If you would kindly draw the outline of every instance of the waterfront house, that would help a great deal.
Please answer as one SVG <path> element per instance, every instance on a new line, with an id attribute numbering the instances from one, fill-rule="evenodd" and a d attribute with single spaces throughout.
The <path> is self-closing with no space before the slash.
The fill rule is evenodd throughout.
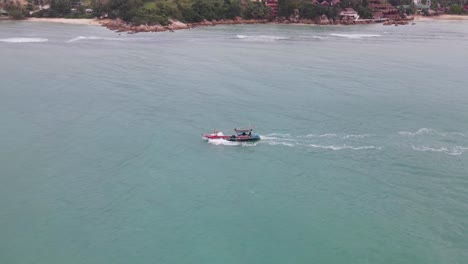
<path id="1" fill-rule="evenodd" d="M 384 0 L 370 0 L 370 7 L 372 11 L 373 17 L 375 19 L 384 19 L 382 18 L 391 19 L 400 19 L 400 16 L 398 10 Z M 378 18 L 377 17 L 378 15 L 382 17 Z"/>
<path id="2" fill-rule="evenodd" d="M 2 9 L 0 9 L 0 16 L 8 16 L 8 12 L 6 10 Z"/>
<path id="3" fill-rule="evenodd" d="M 271 14 L 273 18 L 276 18 L 277 17 L 278 7 L 278 1 L 276 0 L 266 0 L 265 3 L 266 6 L 270 7 L 271 11 Z"/>
<path id="4" fill-rule="evenodd" d="M 416 6 L 416 13 L 421 14 L 419 13 L 423 13 L 424 10 L 428 11 L 430 9 L 430 5 L 427 5 L 419 4 L 417 5 Z"/>
<path id="5" fill-rule="evenodd" d="M 327 2 L 329 1 L 323 0 L 321 3 L 322 6 L 328 6 L 331 5 Z"/>
<path id="6" fill-rule="evenodd" d="M 413 2 L 416 6 L 419 5 L 423 5 L 423 0 L 413 0 Z M 431 0 L 426 0 L 425 5 L 431 6 Z"/>
<path id="7" fill-rule="evenodd" d="M 50 5 L 46 4 L 48 5 L 41 5 L 39 6 L 39 10 L 46 10 L 50 9 Z"/>
<path id="8" fill-rule="evenodd" d="M 320 23 L 318 24 L 323 25 L 327 25 L 331 23 L 331 22 L 325 14 L 323 14 L 320 18 Z"/>
<path id="9" fill-rule="evenodd" d="M 358 13 L 353 9 L 351 8 L 345 8 L 344 10 L 340 12 L 340 19 L 343 20 L 357 20 L 359 17 Z"/>

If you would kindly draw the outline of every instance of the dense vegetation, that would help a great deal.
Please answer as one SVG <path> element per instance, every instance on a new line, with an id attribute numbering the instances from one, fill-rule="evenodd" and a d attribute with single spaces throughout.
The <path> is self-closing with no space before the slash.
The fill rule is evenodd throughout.
<path id="1" fill-rule="evenodd" d="M 126 21 L 136 24 L 167 24 L 169 18 L 179 20 L 185 22 L 200 22 L 204 20 L 212 20 L 233 19 L 237 17 L 264 19 L 270 18 L 270 9 L 262 2 L 243 4 L 238 0 L 160 0 L 153 2 L 145 2 L 141 0 L 110 0 L 108 4 L 104 4 L 98 0 L 94 0 L 93 5 L 96 15 L 105 13 L 111 18 L 120 18 Z"/>
<path id="2" fill-rule="evenodd" d="M 352 8 L 358 12 L 361 18 L 372 18 L 372 13 L 369 4 L 369 0 L 344 0 L 339 4 L 332 6 L 326 6 L 318 4 L 314 4 L 311 0 L 278 0 L 278 15 L 284 17 L 288 17 L 294 15 L 295 10 L 299 10 L 300 17 L 310 19 L 315 19 L 325 14 L 329 18 L 338 19 L 339 14 L 342 9 L 347 8 Z"/>
<path id="3" fill-rule="evenodd" d="M 3 0 L 3 2 L 0 0 L 1 4 L 0 7 L 3 7 L 8 12 L 9 16 L 15 19 L 20 19 L 24 18 L 28 14 L 26 9 L 17 1 L 11 1 Z"/>
<path id="4" fill-rule="evenodd" d="M 171 18 L 186 22 L 199 22 L 205 20 L 211 20 L 232 19 L 236 17 L 242 17 L 248 19 L 271 19 L 271 9 L 263 2 L 255 1 L 225 0 L 159 0 L 147 2 L 140 0 L 109 0 L 108 4 L 104 4 L 99 0 L 94 0 L 93 5 L 96 15 L 100 14 L 107 13 L 110 18 L 121 18 L 126 21 L 136 24 L 154 24 L 158 23 L 164 25 L 168 23 L 168 19 Z M 363 18 L 371 18 L 372 14 L 368 4 L 368 0 L 344 0 L 344 3 L 334 6 L 326 6 L 313 4 L 311 0 L 278 0 L 278 16 L 283 17 L 290 17 L 294 15 L 295 11 L 299 11 L 300 17 L 308 19 L 315 19 L 323 15 L 336 19 L 339 15 L 342 8 L 351 7 L 358 11 Z"/>
<path id="5" fill-rule="evenodd" d="M 37 17 L 57 17 L 76 18 L 97 17 L 106 16 L 110 18 L 119 18 L 137 25 L 142 24 L 152 25 L 157 24 L 167 25 L 170 18 L 186 22 L 199 22 L 205 20 L 233 19 L 237 17 L 242 17 L 248 19 L 271 19 L 271 9 L 262 2 L 243 0 L 80 0 L 27 0 L 28 4 L 24 6 L 15 0 L 0 0 L 0 6 L 7 10 L 10 16 L 18 19 L 29 15 Z M 357 11 L 361 18 L 372 18 L 372 11 L 369 5 L 369 0 L 343 0 L 340 4 L 332 6 L 315 5 L 311 0 L 278 0 L 278 16 L 287 18 L 299 13 L 301 18 L 316 19 L 323 15 L 333 19 L 337 19 L 341 10 L 345 8 L 350 7 Z M 465 14 L 464 5 L 468 5 L 468 0 L 432 0 L 431 8 L 445 7 L 447 12 L 455 14 Z M 416 8 L 412 0 L 388 0 L 392 5 L 401 7 L 406 6 L 401 12 L 414 13 Z M 50 4 L 50 9 L 38 10 L 38 5 Z M 424 5 L 427 0 L 421 1 Z"/>

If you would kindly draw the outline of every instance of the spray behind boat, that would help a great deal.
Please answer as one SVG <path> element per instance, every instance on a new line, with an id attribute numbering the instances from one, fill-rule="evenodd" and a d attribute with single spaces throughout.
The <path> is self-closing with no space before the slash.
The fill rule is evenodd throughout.
<path id="1" fill-rule="evenodd" d="M 221 139 L 234 142 L 249 142 L 256 141 L 260 140 L 260 135 L 253 133 L 253 129 L 256 127 L 248 127 L 246 128 L 234 128 L 234 134 L 230 135 L 224 135 L 223 132 L 214 129 L 213 133 L 209 134 L 202 134 L 203 138 L 208 139 Z"/>

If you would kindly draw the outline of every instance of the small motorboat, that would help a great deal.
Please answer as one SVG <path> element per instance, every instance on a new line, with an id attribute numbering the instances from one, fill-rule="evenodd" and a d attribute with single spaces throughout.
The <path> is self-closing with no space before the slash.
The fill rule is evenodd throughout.
<path id="1" fill-rule="evenodd" d="M 253 129 L 253 128 L 234 128 L 235 134 L 231 135 L 225 135 L 221 132 L 214 129 L 214 133 L 208 134 L 202 134 L 203 138 L 208 139 L 221 139 L 229 141 L 238 142 L 243 142 L 256 141 L 260 140 L 260 135 L 252 133 Z"/>

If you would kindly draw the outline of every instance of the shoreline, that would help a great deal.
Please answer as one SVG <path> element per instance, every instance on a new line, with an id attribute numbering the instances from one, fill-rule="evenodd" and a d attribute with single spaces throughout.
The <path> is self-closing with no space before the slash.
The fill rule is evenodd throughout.
<path id="1" fill-rule="evenodd" d="M 101 24 L 107 20 L 92 19 L 82 18 L 83 19 L 67 18 L 27 18 L 23 20 L 25 21 L 32 22 L 44 22 L 59 23 L 63 24 L 80 25 L 89 25 L 98 26 L 103 25 Z"/>
<path id="2" fill-rule="evenodd" d="M 264 19 L 243 19 L 239 17 L 237 19 L 210 21 L 205 21 L 193 23 L 185 23 L 175 20 L 169 20 L 169 25 L 164 26 L 160 25 L 143 25 L 135 26 L 119 19 L 111 20 L 101 23 L 101 25 L 115 32 L 126 32 L 130 34 L 145 32 L 155 32 L 172 31 L 186 29 L 191 29 L 199 27 L 222 25 L 243 25 L 254 24 L 299 25 L 312 25 L 316 26 L 321 25 L 356 25 L 382 23 L 379 21 L 366 20 L 352 21 L 344 21 L 322 20 L 318 21 L 310 19 L 298 19 L 294 21 L 286 20 L 273 21 Z"/>
<path id="3" fill-rule="evenodd" d="M 300 19 L 296 21 L 283 20 L 279 20 L 274 21 L 258 19 L 244 19 L 240 18 L 229 20 L 209 21 L 205 21 L 194 23 L 185 23 L 175 20 L 169 20 L 170 24 L 165 26 L 159 25 L 152 25 L 154 26 L 143 25 L 135 26 L 127 23 L 120 19 L 99 19 L 95 18 L 91 19 L 53 18 L 27 18 L 22 21 L 35 22 L 45 22 L 78 25 L 83 25 L 102 26 L 116 32 L 125 32 L 132 34 L 142 32 L 155 32 L 172 31 L 186 29 L 190 29 L 198 27 L 222 25 L 260 24 L 308 25 L 353 25 L 376 24 L 380 24 L 389 25 L 380 21 L 365 20 L 351 21 L 333 21 L 329 20 L 323 21 L 318 21 L 310 19 Z M 407 19 L 398 21 L 392 21 L 392 23 L 405 24 L 409 21 L 417 22 L 436 21 L 468 21 L 468 15 L 455 15 L 443 14 L 445 15 L 431 16 L 430 17 L 417 15 Z M 1 18 L 0 20 L 14 20 L 7 18 Z"/>
<path id="4" fill-rule="evenodd" d="M 415 21 L 459 21 L 468 20 L 468 15 L 460 15 L 442 14 L 444 15 L 428 16 L 423 16 L 419 15 L 413 16 Z"/>

